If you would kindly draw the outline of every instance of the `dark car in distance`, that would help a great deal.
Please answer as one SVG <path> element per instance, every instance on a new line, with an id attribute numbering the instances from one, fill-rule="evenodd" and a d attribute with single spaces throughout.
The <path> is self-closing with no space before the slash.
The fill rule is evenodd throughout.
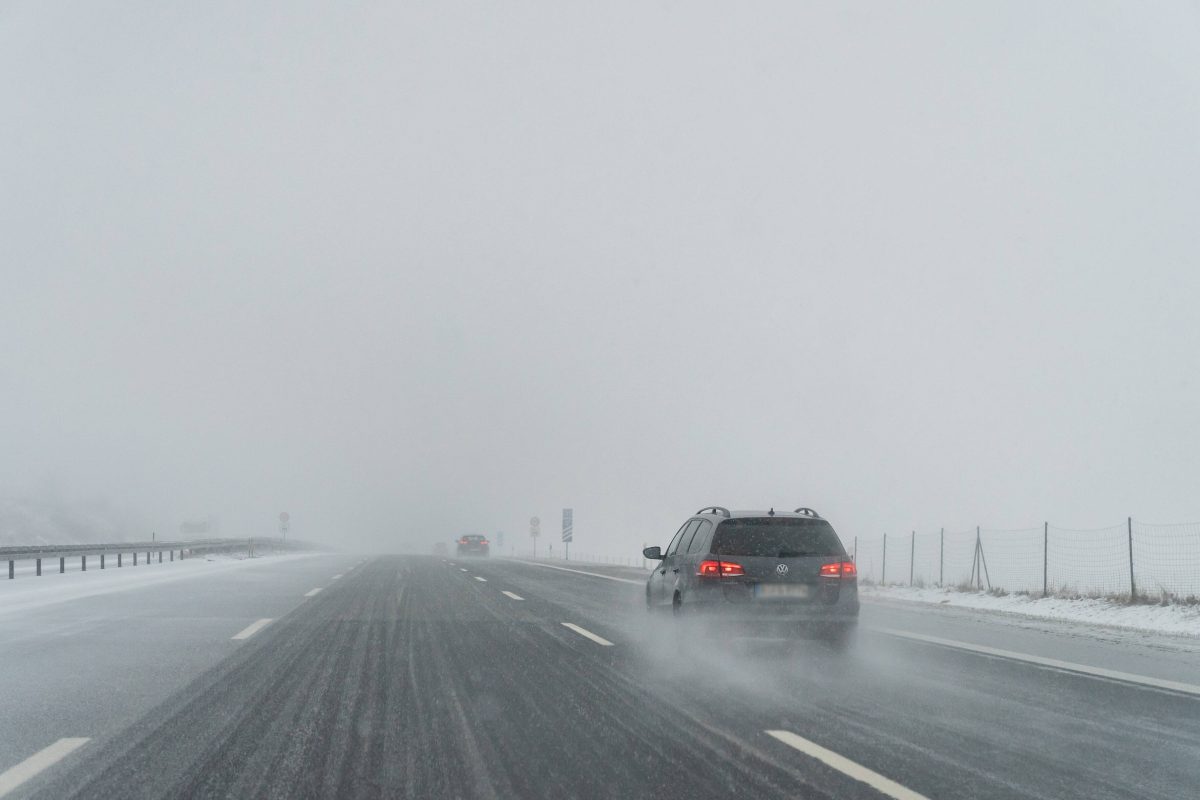
<path id="1" fill-rule="evenodd" d="M 489 542 L 486 537 L 479 535 L 464 535 L 459 538 L 457 545 L 457 555 L 461 557 L 464 556 L 483 556 L 485 557 L 489 555 Z"/>
<path id="2" fill-rule="evenodd" d="M 859 611 L 856 567 L 832 526 L 812 509 L 801 508 L 789 513 L 771 511 L 735 512 L 717 506 L 703 508 L 681 526 L 664 551 L 659 546 L 644 549 L 644 558 L 662 561 L 652 570 L 646 585 L 646 602 L 648 609 L 670 609 L 675 615 L 701 618 L 734 635 L 765 635 L 801 638 L 809 636 L 822 638 L 839 647 L 849 644 L 856 628 Z"/>

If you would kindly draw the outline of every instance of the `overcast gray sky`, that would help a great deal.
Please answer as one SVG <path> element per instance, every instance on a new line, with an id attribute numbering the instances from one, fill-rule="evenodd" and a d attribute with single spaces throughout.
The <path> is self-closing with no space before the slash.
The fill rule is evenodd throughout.
<path id="1" fill-rule="evenodd" d="M 394 550 L 469 531 L 523 533 L 533 512 L 553 534 L 563 505 L 575 506 L 580 550 L 634 548 L 665 540 L 699 505 L 817 507 L 846 537 L 912 529 L 1111 524 L 1130 514 L 1148 521 L 1200 520 L 1200 224 L 1200 10 L 1192 3 L 592 3 L 0 3 L 0 493 L 110 502 L 162 532 L 212 513 L 226 535 L 269 534 L 280 509 L 292 512 L 294 534 Z"/>

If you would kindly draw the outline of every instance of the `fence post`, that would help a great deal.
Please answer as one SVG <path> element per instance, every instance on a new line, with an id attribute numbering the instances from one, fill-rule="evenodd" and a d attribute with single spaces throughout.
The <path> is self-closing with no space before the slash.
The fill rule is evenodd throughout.
<path id="1" fill-rule="evenodd" d="M 883 554 L 881 570 L 881 579 L 880 584 L 881 586 L 885 585 L 886 579 L 886 532 L 883 535 Z"/>
<path id="2" fill-rule="evenodd" d="M 1048 522 L 1044 522 L 1043 563 L 1043 597 L 1048 596 Z"/>
<path id="3" fill-rule="evenodd" d="M 976 582 L 976 576 L 979 565 L 979 557 L 980 535 L 979 527 L 977 525 L 977 534 L 973 557 L 972 570 L 969 583 L 975 586 Z M 981 583 L 981 575 L 980 577 L 980 585 Z"/>
<path id="4" fill-rule="evenodd" d="M 118 560 L 117 564 L 118 568 L 122 567 L 123 555 L 122 553 L 118 552 Z"/>
<path id="5" fill-rule="evenodd" d="M 1134 576 L 1133 546 L 1132 541 L 1132 518 L 1128 516 L 1127 521 L 1128 542 L 1129 552 L 1130 582 L 1131 596 L 1131 602 L 1136 601 L 1136 586 Z"/>
<path id="6" fill-rule="evenodd" d="M 65 574 L 65 557 L 60 557 L 60 574 Z"/>
<path id="7" fill-rule="evenodd" d="M 36 575 L 41 577 L 42 573 L 42 559 L 37 557 L 36 562 Z"/>
<path id="8" fill-rule="evenodd" d="M 939 561 L 939 580 L 938 584 L 941 588 L 944 583 L 944 526 L 940 530 Z"/>
<path id="9" fill-rule="evenodd" d="M 81 571 L 86 571 L 87 569 L 86 554 L 81 557 Z"/>
<path id="10" fill-rule="evenodd" d="M 915 530 L 912 532 L 910 554 L 910 577 L 909 586 L 913 587 L 915 553 Z"/>
<path id="11" fill-rule="evenodd" d="M 9 560 L 8 565 L 9 578 L 10 580 L 14 579 L 15 575 L 15 563 L 13 560 Z"/>

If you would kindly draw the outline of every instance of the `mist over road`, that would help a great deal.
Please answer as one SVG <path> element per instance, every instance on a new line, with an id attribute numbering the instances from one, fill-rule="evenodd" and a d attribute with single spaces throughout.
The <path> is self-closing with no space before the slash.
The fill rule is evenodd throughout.
<path id="1" fill-rule="evenodd" d="M 57 742 L 56 761 L 13 790 L 11 797 L 779 797 L 1178 798 L 1200 778 L 1200 697 L 880 633 L 883 629 L 1042 656 L 1187 686 L 1200 685 L 1199 645 L 1191 639 L 1132 635 L 869 603 L 863 610 L 864 636 L 850 656 L 815 647 L 793 654 L 770 644 L 701 638 L 642 608 L 637 570 L 581 565 L 558 569 L 511 560 L 340 556 L 263 560 L 244 568 L 65 603 L 0 623 L 8 643 L 0 677 L 13 691 L 0 733 L 0 773 Z M 126 638 L 156 650 L 132 669 Z"/>

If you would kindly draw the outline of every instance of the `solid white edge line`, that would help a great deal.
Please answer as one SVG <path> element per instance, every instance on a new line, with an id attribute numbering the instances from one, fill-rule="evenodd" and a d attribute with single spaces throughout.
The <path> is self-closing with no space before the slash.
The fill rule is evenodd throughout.
<path id="1" fill-rule="evenodd" d="M 475 580 L 482 582 L 486 582 L 488 580 L 485 578 L 477 576 L 473 576 Z"/>
<path id="2" fill-rule="evenodd" d="M 254 622 L 238 633 L 231 637 L 232 640 L 243 640 L 249 638 L 272 622 L 272 618 L 263 618 Z"/>
<path id="3" fill-rule="evenodd" d="M 342 574 L 339 574 L 332 576 L 331 580 L 336 580 L 340 579 L 343 575 Z"/>
<path id="4" fill-rule="evenodd" d="M 613 643 L 575 624 L 567 622 L 561 622 L 562 625 L 584 637 L 594 642 L 603 646 L 613 646 Z"/>
<path id="5" fill-rule="evenodd" d="M 310 590 L 303 595 L 306 597 L 312 597 L 321 592 L 323 587 L 319 587 Z"/>
<path id="6" fill-rule="evenodd" d="M 502 590 L 502 594 L 503 594 L 514 600 L 524 600 L 524 598 L 510 591 Z"/>
<path id="7" fill-rule="evenodd" d="M 605 579 L 612 581 L 636 585 L 643 585 L 645 581 L 634 580 L 585 571 L 517 559 L 511 559 L 514 561 L 525 564 L 594 577 Z"/>
<path id="8" fill-rule="evenodd" d="M 1046 668 L 1153 688 L 1187 694 L 1200 697 L 1200 685 L 1191 684 L 1129 673 L 996 648 L 894 629 L 882 628 L 870 628 L 872 630 L 896 637 L 994 657 L 1023 662 Z"/>
<path id="9" fill-rule="evenodd" d="M 463 572 L 467 572 L 469 571 L 465 568 L 458 568 Z"/>
<path id="10" fill-rule="evenodd" d="M 799 751 L 850 777 L 875 789 L 886 796 L 898 800 L 928 800 L 928 798 L 844 757 L 791 732 L 783 730 L 766 730 L 765 733 Z"/>
<path id="11" fill-rule="evenodd" d="M 72 752 L 88 742 L 91 738 L 83 737 L 63 738 L 29 757 L 0 774 L 0 797 L 3 797 L 35 776 L 64 758 Z"/>

